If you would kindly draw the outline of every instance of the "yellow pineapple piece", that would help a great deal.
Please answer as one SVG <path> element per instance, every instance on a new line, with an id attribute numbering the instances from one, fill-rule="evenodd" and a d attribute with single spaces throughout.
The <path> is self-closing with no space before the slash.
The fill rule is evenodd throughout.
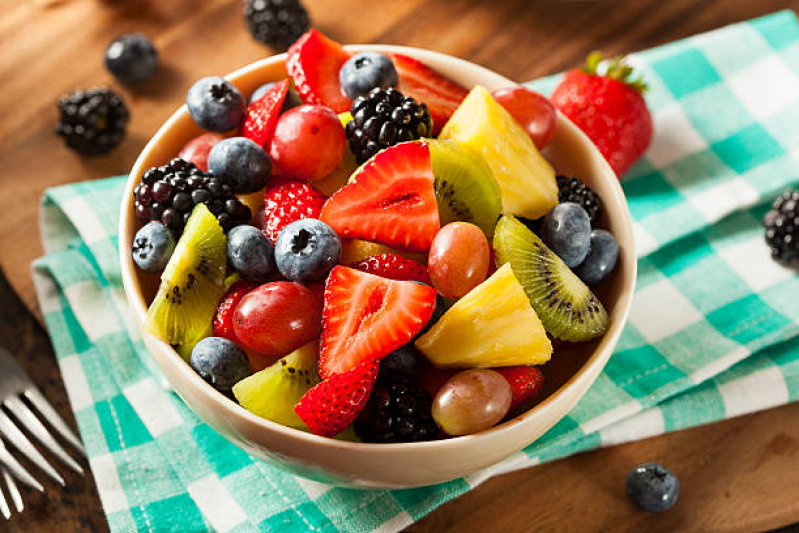
<path id="1" fill-rule="evenodd" d="M 415 342 L 415 346 L 437 367 L 447 368 L 495 367 L 544 364 L 551 358 L 552 347 L 543 326 L 510 266 L 507 264 L 453 305 L 429 331 Z"/>
<path id="2" fill-rule="evenodd" d="M 468 146 L 482 154 L 491 168 L 500 188 L 504 212 L 528 218 L 537 218 L 546 214 L 558 202 L 558 191 L 554 170 L 539 152 L 527 133 L 501 105 L 497 103 L 484 87 L 477 86 L 468 95 L 444 127 L 439 138 L 443 140 L 452 140 Z"/>

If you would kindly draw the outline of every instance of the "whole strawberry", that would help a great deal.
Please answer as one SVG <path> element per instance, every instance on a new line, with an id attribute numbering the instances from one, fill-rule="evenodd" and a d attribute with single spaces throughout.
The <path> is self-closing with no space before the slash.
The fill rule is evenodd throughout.
<path id="1" fill-rule="evenodd" d="M 493 369 L 501 374 L 511 385 L 512 395 L 511 410 L 534 398 L 539 395 L 543 388 L 544 380 L 544 375 L 538 367 L 532 366 L 513 366 Z"/>
<path id="2" fill-rule="evenodd" d="M 277 240 L 279 233 L 289 224 L 298 220 L 308 218 L 319 218 L 323 206 L 327 197 L 311 185 L 305 182 L 292 180 L 285 180 L 269 188 L 265 194 L 264 225 L 262 229 L 270 243 L 274 244 Z"/>
<path id="3" fill-rule="evenodd" d="M 634 162 L 638 160 L 650 144 L 653 132 L 652 118 L 642 94 L 647 87 L 641 79 L 631 80 L 633 69 L 625 64 L 623 55 L 611 60 L 604 75 L 597 75 L 597 68 L 602 58 L 598 51 L 589 55 L 585 67 L 568 72 L 551 96 L 552 103 L 591 139 L 608 162 L 618 177 L 622 176 Z"/>

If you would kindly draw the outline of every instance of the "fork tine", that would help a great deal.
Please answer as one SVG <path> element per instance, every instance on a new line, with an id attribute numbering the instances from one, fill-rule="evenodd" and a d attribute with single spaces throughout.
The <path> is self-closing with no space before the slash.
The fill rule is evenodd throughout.
<path id="1" fill-rule="evenodd" d="M 66 452 L 28 407 L 16 396 L 6 398 L 5 405 L 11 412 L 25 427 L 34 436 L 47 448 L 66 465 L 79 474 L 83 474 L 83 470 Z"/>
<path id="2" fill-rule="evenodd" d="M 82 443 L 42 394 L 35 388 L 28 388 L 24 394 L 49 424 L 58 431 L 60 435 L 74 447 L 84 457 L 86 457 L 86 453 Z"/>
<path id="3" fill-rule="evenodd" d="M 6 520 L 9 520 L 11 516 L 11 512 L 5 497 L 1 489 L 0 491 L 0 512 Z M 4 468 L 2 472 L 5 472 Z"/>
<path id="4" fill-rule="evenodd" d="M 0 441 L 0 463 L 8 469 L 18 479 L 27 485 L 40 492 L 44 492 L 44 487 L 32 476 L 25 469 L 9 452 L 1 440 Z"/>
<path id="5" fill-rule="evenodd" d="M 2 468 L 2 476 L 5 481 L 8 490 L 17 512 L 20 513 L 24 511 L 24 504 L 17 486 L 12 475 L 8 471 L 6 468 Z"/>
<path id="6" fill-rule="evenodd" d="M 4 412 L 0 411 L 0 432 L 7 440 L 11 444 L 26 456 L 29 460 L 35 464 L 54 480 L 62 486 L 65 486 L 64 479 L 50 464 L 33 445 L 30 441 Z"/>

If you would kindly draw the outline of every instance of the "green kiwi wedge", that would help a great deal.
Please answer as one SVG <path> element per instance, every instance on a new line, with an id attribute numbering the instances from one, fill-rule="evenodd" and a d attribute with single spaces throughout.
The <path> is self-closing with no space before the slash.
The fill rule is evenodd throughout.
<path id="1" fill-rule="evenodd" d="M 320 381 L 317 370 L 318 343 L 314 341 L 296 350 L 270 366 L 238 382 L 232 389 L 234 396 L 241 405 L 256 415 L 283 425 L 299 429 L 308 430 L 306 426 L 293 409 L 306 392 Z"/>
<path id="2" fill-rule="evenodd" d="M 145 328 L 148 332 L 173 345 L 189 345 L 195 343 L 206 334 L 219 302 L 225 292 L 226 250 L 226 237 L 216 218 L 204 204 L 199 204 L 194 209 L 171 257 L 161 276 L 159 289 L 149 308 L 145 322 Z"/>
<path id="3" fill-rule="evenodd" d="M 604 334 L 609 324 L 609 316 L 599 300 L 581 280 L 533 232 L 511 215 L 505 215 L 497 223 L 493 243 L 498 267 L 508 262 L 523 287 L 546 331 L 554 337 L 568 342 L 580 342 L 589 340 Z"/>
<path id="4" fill-rule="evenodd" d="M 494 233 L 495 224 L 502 213 L 502 204 L 500 190 L 491 169 L 480 154 L 468 147 L 449 141 L 428 140 L 435 179 L 435 192 L 442 226 L 450 222 L 459 221 L 470 222 L 481 228 L 490 241 Z"/>

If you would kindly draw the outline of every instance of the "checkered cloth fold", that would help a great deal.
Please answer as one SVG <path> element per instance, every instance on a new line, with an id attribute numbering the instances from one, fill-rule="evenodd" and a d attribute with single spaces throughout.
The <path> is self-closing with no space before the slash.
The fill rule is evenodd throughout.
<path id="1" fill-rule="evenodd" d="M 569 415 L 533 445 L 484 472 L 436 486 L 402 491 L 361 491 L 336 488 L 288 475 L 243 453 L 201 422 L 161 381 L 133 323 L 122 291 L 117 254 L 117 210 L 125 177 L 75 184 L 48 190 L 43 201 L 41 226 L 46 255 L 35 262 L 33 271 L 42 309 L 112 531 L 397 531 L 492 476 L 583 451 L 719 420 L 795 401 L 799 396 L 799 275 L 770 261 L 760 220 L 770 201 L 785 187 L 799 183 L 799 26 L 793 13 L 783 12 L 636 54 L 631 61 L 645 74 L 657 132 L 652 147 L 623 183 L 634 219 L 639 262 L 639 282 L 629 323 L 605 371 Z M 557 77 L 531 84 L 546 93 L 557 83 Z"/>

